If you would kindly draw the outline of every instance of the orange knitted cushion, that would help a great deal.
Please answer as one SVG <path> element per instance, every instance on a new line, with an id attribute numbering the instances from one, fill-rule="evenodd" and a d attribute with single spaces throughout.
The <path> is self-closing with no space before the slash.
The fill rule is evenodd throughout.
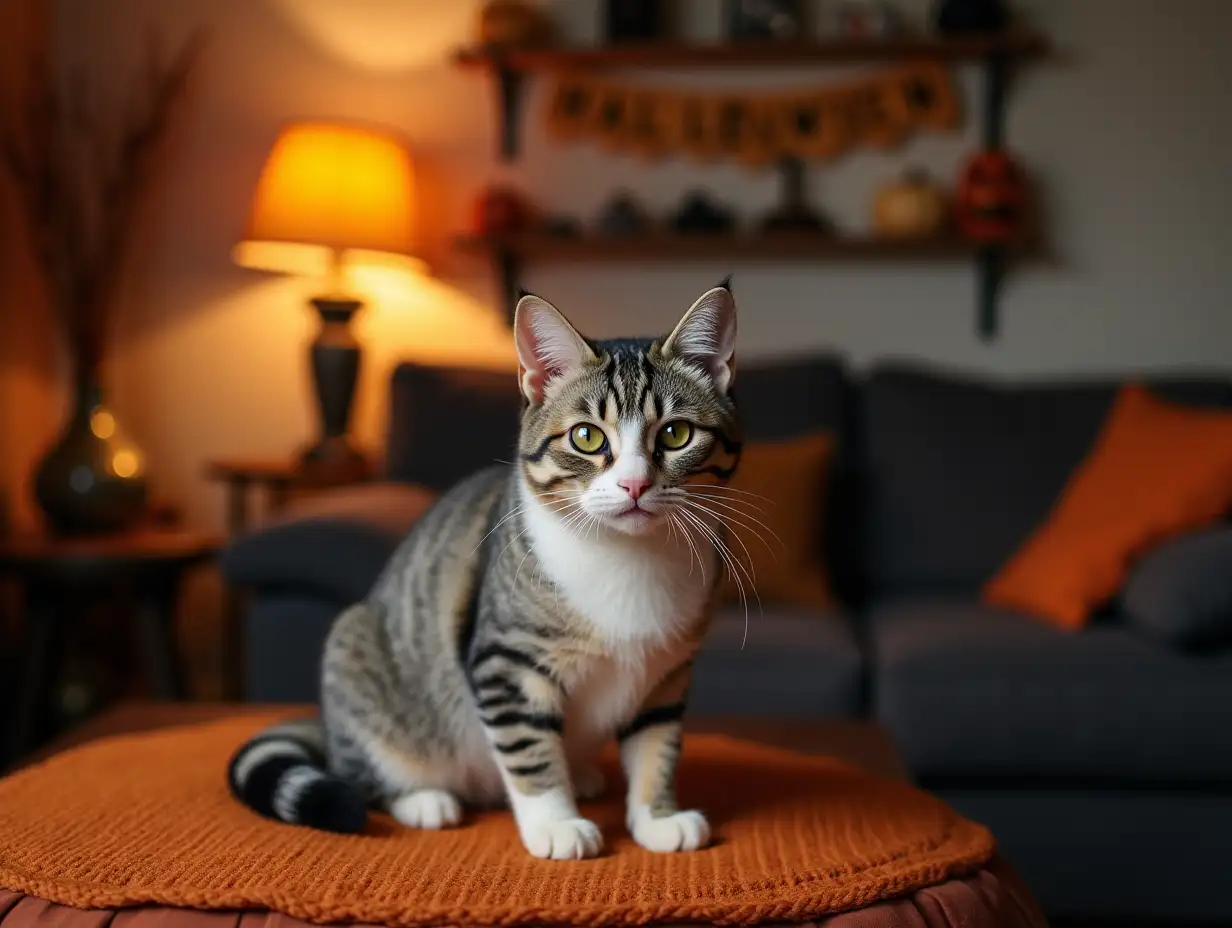
<path id="1" fill-rule="evenodd" d="M 1034 614 L 1069 630 L 1083 627 L 1093 612 L 1117 594 L 1133 561 L 1156 543 L 1216 521 L 1232 507 L 1232 413 L 1182 407 L 1159 400 L 1139 385 L 1127 385 L 1120 393 L 1094 447 L 1070 479 L 1046 522 L 1035 532 L 984 589 L 984 600 L 990 604 Z"/>
<path id="2" fill-rule="evenodd" d="M 0 780 L 0 887 L 83 908 L 157 904 L 214 909 L 269 909 L 316 922 L 346 921 L 390 926 L 551 924 L 586 926 L 645 924 L 654 921 L 709 921 L 727 925 L 805 919 L 869 904 L 973 872 L 990 859 L 994 843 L 987 830 L 960 817 L 939 800 L 906 784 L 877 779 L 835 762 L 709 736 L 688 738 L 679 781 L 682 801 L 708 811 L 718 839 L 712 847 L 693 853 L 664 855 L 643 851 L 626 835 L 617 798 L 583 808 L 605 830 L 608 855 L 586 862 L 541 861 L 524 852 L 508 812 L 474 813 L 459 829 L 440 832 L 411 831 L 375 814 L 363 836 L 338 836 L 268 821 L 239 806 L 225 787 L 225 763 L 238 744 L 274 718 L 248 717 L 96 742 Z"/>

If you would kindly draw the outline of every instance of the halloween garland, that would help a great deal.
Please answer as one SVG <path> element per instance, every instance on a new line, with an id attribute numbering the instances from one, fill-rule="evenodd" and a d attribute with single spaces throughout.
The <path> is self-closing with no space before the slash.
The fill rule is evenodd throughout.
<path id="1" fill-rule="evenodd" d="M 759 94 L 723 92 L 695 93 L 621 85 L 582 72 L 560 75 L 550 93 L 546 124 L 551 137 L 560 142 L 591 141 L 612 152 L 633 154 L 650 159 L 680 155 L 703 161 L 729 159 L 754 167 L 789 157 L 818 160 L 834 158 L 848 149 L 859 147 L 891 148 L 911 133 L 924 130 L 945 131 L 958 127 L 960 119 L 959 99 L 947 70 L 939 63 L 915 63 L 851 83 L 814 90 Z"/>

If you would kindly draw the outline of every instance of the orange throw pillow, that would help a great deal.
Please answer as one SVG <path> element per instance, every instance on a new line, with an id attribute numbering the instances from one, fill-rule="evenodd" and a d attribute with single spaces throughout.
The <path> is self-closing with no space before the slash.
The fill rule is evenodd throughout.
<path id="1" fill-rule="evenodd" d="M 982 591 L 986 603 L 1035 615 L 1070 631 L 1084 627 L 1093 612 L 1117 594 L 1133 561 L 1159 542 L 1216 521 L 1232 507 L 1232 413 L 1177 406 L 1156 398 L 1138 384 L 1123 386 L 1094 446 L 1068 482 L 1048 518 Z"/>
<path id="2" fill-rule="evenodd" d="M 817 434 L 784 441 L 746 444 L 736 473 L 730 482 L 731 491 L 713 491 L 711 499 L 735 508 L 713 507 L 729 522 L 728 544 L 739 564 L 750 606 L 755 608 L 757 600 L 749 589 L 748 574 L 754 577 L 757 594 L 763 604 L 776 603 L 821 609 L 832 603 L 822 549 L 822 524 L 825 488 L 834 444 L 830 436 Z M 722 588 L 726 600 L 739 602 L 739 589 L 729 573 Z"/>

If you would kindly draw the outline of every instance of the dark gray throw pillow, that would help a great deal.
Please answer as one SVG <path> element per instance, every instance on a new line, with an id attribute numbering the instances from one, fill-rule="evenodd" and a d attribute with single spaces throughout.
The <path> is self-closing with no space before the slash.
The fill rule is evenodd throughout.
<path id="1" fill-rule="evenodd" d="M 1197 647 L 1232 641 L 1232 527 L 1220 527 L 1192 533 L 1161 545 L 1142 558 L 1134 568 L 1121 596 L 1121 606 L 1127 623 L 1142 632 L 1176 646 Z"/>

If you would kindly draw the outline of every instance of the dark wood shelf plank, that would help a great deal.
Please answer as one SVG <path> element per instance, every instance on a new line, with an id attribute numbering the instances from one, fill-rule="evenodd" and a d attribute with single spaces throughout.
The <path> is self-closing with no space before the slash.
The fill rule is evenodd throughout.
<path id="1" fill-rule="evenodd" d="M 930 60 L 981 61 L 991 58 L 1026 59 L 1041 57 L 1047 50 L 1043 37 L 1031 31 L 1013 31 L 998 35 L 959 37 L 917 36 L 881 39 L 865 39 L 735 42 L 727 44 L 683 44 L 667 42 L 587 47 L 528 49 L 497 53 L 473 48 L 457 50 L 453 58 L 462 67 L 501 67 L 522 71 L 618 68 L 691 68 L 748 66 L 765 67 L 796 67 L 813 64 Z"/>
<path id="2" fill-rule="evenodd" d="M 521 235 L 495 238 L 464 236 L 455 240 L 456 247 L 463 252 L 486 255 L 511 254 L 524 261 L 591 262 L 717 260 L 764 261 L 826 260 L 953 261 L 972 259 L 980 252 L 979 245 L 956 238 L 940 238 L 919 240 L 893 240 L 867 236 L 845 236 L 820 234 L 686 235 L 657 234 L 639 237 L 591 236 L 571 238 L 529 233 Z"/>

